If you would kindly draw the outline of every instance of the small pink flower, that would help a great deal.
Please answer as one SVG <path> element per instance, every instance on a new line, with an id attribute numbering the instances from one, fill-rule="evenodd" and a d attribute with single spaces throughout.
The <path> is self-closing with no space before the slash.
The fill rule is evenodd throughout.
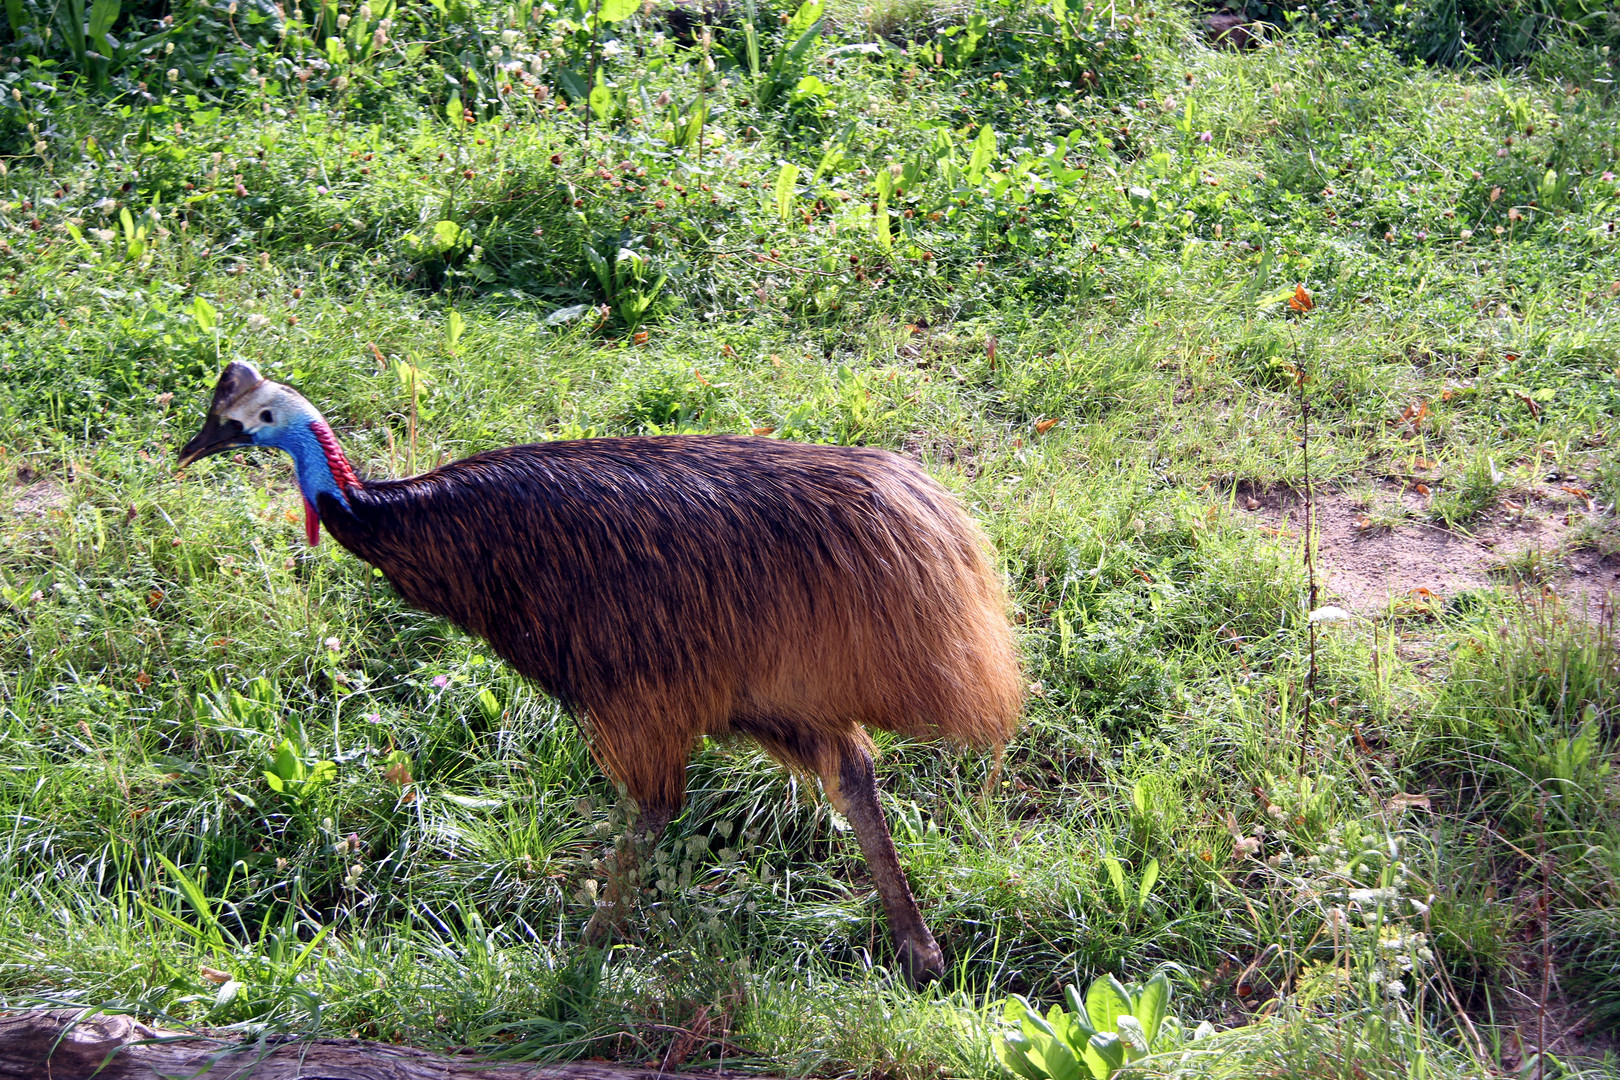
<path id="1" fill-rule="evenodd" d="M 326 648 L 331 651 L 336 652 L 341 651 L 341 645 L 340 638 L 335 637 L 328 637 L 324 642 Z"/>
<path id="2" fill-rule="evenodd" d="M 432 685 L 435 689 L 444 689 L 449 683 L 449 678 L 444 675 L 438 675 L 433 678 Z"/>
<path id="3" fill-rule="evenodd" d="M 1605 171 L 1601 176 L 1601 180 L 1605 182 L 1613 182 L 1615 179 L 1615 173 L 1611 171 Z"/>
<path id="4" fill-rule="evenodd" d="M 382 719 L 379 713 L 373 712 L 366 715 L 364 718 L 367 723 L 374 724 L 381 723 Z"/>

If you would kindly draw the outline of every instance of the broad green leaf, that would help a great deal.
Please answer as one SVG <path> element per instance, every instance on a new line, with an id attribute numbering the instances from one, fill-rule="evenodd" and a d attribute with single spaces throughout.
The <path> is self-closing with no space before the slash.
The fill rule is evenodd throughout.
<path id="1" fill-rule="evenodd" d="M 284 793 L 286 789 L 282 779 L 274 773 L 266 770 L 263 775 L 268 785 L 277 793 Z"/>
<path id="2" fill-rule="evenodd" d="M 786 26 L 784 33 L 784 41 L 796 42 L 819 21 L 823 13 L 824 7 L 820 0 L 807 0 L 797 10 Z"/>
<path id="3" fill-rule="evenodd" d="M 600 7 L 597 13 L 598 25 L 605 25 L 619 22 L 637 12 L 642 7 L 641 0 L 600 0 Z"/>
<path id="4" fill-rule="evenodd" d="M 107 50 L 106 36 L 116 22 L 121 10 L 121 0 L 94 0 L 90 11 L 88 34 L 92 47 L 99 51 Z"/>
<path id="5" fill-rule="evenodd" d="M 1106 855 L 1102 857 L 1103 864 L 1120 900 L 1125 907 L 1130 907 L 1130 896 L 1126 883 L 1121 863 L 1115 857 Z M 1108 1025 L 1099 1022 L 1099 1026 L 1106 1029 Z"/>
<path id="6" fill-rule="evenodd" d="M 1059 1004 L 1053 1004 L 1046 1014 L 1046 1019 L 1054 1031 L 1056 1038 L 1071 1049 L 1077 1049 L 1085 1042 L 1084 1038 L 1076 1039 L 1075 1036 L 1078 1029 L 1076 1019 Z"/>
<path id="7" fill-rule="evenodd" d="M 606 83 L 603 73 L 599 70 L 597 73 L 596 82 L 588 96 L 589 107 L 598 120 L 606 121 L 613 115 L 613 95 Z"/>
<path id="8" fill-rule="evenodd" d="M 291 739 L 280 742 L 271 761 L 270 770 L 284 781 L 295 782 L 303 779 L 305 770 Z"/>
<path id="9" fill-rule="evenodd" d="M 817 97 L 828 97 L 831 93 L 831 87 L 814 75 L 807 75 L 800 79 L 794 88 L 791 99 L 794 103 Z"/>
<path id="10" fill-rule="evenodd" d="M 1138 904 L 1144 904 L 1149 896 L 1160 874 L 1160 865 L 1157 858 L 1150 858 L 1143 871 L 1143 876 L 1140 884 Z"/>
<path id="11" fill-rule="evenodd" d="M 213 1008 L 219 1009 L 229 1005 L 235 1000 L 243 986 L 241 982 L 235 979 L 231 979 L 219 986 Z"/>
<path id="12" fill-rule="evenodd" d="M 1142 1025 L 1133 1015 L 1122 1015 L 1116 1021 L 1116 1029 L 1128 1060 L 1134 1061 L 1149 1054 L 1149 1043 Z"/>
<path id="13" fill-rule="evenodd" d="M 1029 1060 L 1027 1053 L 1031 1045 L 1029 1039 L 1020 1032 L 1007 1032 L 995 1046 L 996 1056 L 1006 1068 L 1027 1080 L 1048 1080 L 1044 1071 Z"/>
<path id="14" fill-rule="evenodd" d="M 585 255 L 588 263 L 597 277 L 605 292 L 611 293 L 614 285 L 614 279 L 612 271 L 605 258 L 591 246 L 587 244 L 584 249 Z"/>
<path id="15" fill-rule="evenodd" d="M 1021 1027 L 1025 1034 L 1034 1039 L 1039 1037 L 1056 1038 L 1056 1032 L 1050 1023 L 1037 1010 L 1030 1008 L 1021 1019 Z"/>
<path id="16" fill-rule="evenodd" d="M 413 393 L 433 380 L 428 373 L 422 366 L 403 360 L 397 360 L 394 365 L 396 373 L 402 385 L 409 391 Z"/>
<path id="17" fill-rule="evenodd" d="M 982 126 L 974 144 L 974 148 L 969 162 L 967 179 L 970 185 L 978 185 L 994 156 L 996 145 L 996 136 L 990 125 L 987 123 Z"/>
<path id="18" fill-rule="evenodd" d="M 500 701 L 490 689 L 484 688 L 478 695 L 477 700 L 487 722 L 493 724 L 499 721 L 503 710 Z"/>
<path id="19" fill-rule="evenodd" d="M 433 242 L 437 254 L 442 255 L 458 248 L 468 246 L 472 235 L 456 222 L 448 220 L 440 220 L 434 225 Z"/>
<path id="20" fill-rule="evenodd" d="M 1084 1056 L 1095 1080 L 1105 1080 L 1125 1065 L 1125 1052 L 1117 1035 L 1109 1032 L 1100 1032 L 1089 1040 L 1084 1052 Z"/>
<path id="21" fill-rule="evenodd" d="M 1083 998 L 1078 988 L 1073 984 L 1067 984 L 1064 989 L 1064 993 L 1069 1005 L 1070 1010 L 1077 1024 L 1086 1030 L 1086 1039 L 1096 1032 L 1096 1025 L 1091 1019 Z"/>
<path id="22" fill-rule="evenodd" d="M 1130 994 L 1122 984 L 1113 975 L 1107 975 L 1095 980 L 1089 988 L 1086 1001 L 1088 1013 L 1100 1036 L 1115 1031 L 1117 1017 L 1131 1014 L 1132 1006 Z"/>
<path id="23" fill-rule="evenodd" d="M 1133 1014 L 1140 1023 L 1150 1046 L 1156 1041 L 1168 1009 L 1171 992 L 1170 982 L 1164 973 L 1160 972 L 1152 977 L 1137 995 Z"/>
<path id="24" fill-rule="evenodd" d="M 1032 1012 L 1033 1008 L 1026 998 L 1021 995 L 1014 994 L 1006 998 L 1003 1004 L 1003 1016 L 1005 1020 L 1014 1023 L 1019 1023 L 1027 1013 Z"/>
<path id="25" fill-rule="evenodd" d="M 448 341 L 451 347 L 456 346 L 461 338 L 465 328 L 465 321 L 458 311 L 451 309 L 447 317 L 446 329 Z"/>
<path id="26" fill-rule="evenodd" d="M 337 771 L 337 766 L 333 761 L 323 760 L 310 767 L 308 772 L 303 781 L 307 785 L 312 787 L 333 779 Z"/>
<path id="27" fill-rule="evenodd" d="M 888 200 L 893 188 L 893 178 L 887 168 L 881 168 L 878 173 L 876 184 L 877 196 L 875 207 L 873 225 L 874 236 L 883 250 L 887 251 L 891 249 L 892 241 L 888 211 Z"/>
<path id="28" fill-rule="evenodd" d="M 1079 1059 L 1062 1041 L 1056 1038 L 1043 1040 L 1031 1040 L 1035 1044 L 1028 1053 L 1031 1061 L 1041 1065 L 1051 1080 L 1083 1080 L 1083 1067 Z"/>
<path id="29" fill-rule="evenodd" d="M 785 163 L 780 170 L 775 186 L 775 202 L 779 218 L 785 221 L 791 217 L 796 183 L 800 170 L 798 165 L 791 163 Z"/>

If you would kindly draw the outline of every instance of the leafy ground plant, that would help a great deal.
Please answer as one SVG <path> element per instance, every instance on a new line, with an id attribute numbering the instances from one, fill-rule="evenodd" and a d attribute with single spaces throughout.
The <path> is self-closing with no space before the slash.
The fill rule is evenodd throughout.
<path id="1" fill-rule="evenodd" d="M 1162 971 L 1139 987 L 1129 988 L 1110 975 L 1095 980 L 1083 998 L 1073 983 L 1064 988 L 1067 1009 L 1055 1003 L 1044 1015 L 1023 996 L 1009 997 L 1003 1005 L 1003 1019 L 1016 1028 L 1003 1034 L 996 1048 L 997 1059 L 1011 1072 L 1027 1080 L 1078 1080 L 1083 1077 L 1105 1080 L 1152 1054 L 1178 1050 L 1188 1037 L 1194 1042 L 1214 1031 L 1206 1022 L 1187 1037 L 1176 1017 L 1170 1014 L 1171 983 Z"/>

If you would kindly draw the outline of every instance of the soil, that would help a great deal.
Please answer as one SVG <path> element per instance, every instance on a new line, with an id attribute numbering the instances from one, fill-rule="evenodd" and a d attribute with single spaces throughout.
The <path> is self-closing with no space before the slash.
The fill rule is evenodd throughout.
<path id="1" fill-rule="evenodd" d="M 1620 553 L 1606 553 L 1590 545 L 1596 527 L 1613 522 L 1586 498 L 1555 482 L 1505 492 L 1492 507 L 1465 525 L 1448 529 L 1428 522 L 1431 496 L 1387 482 L 1353 493 L 1317 490 L 1318 565 L 1324 586 L 1321 603 L 1341 605 L 1357 615 L 1372 616 L 1410 603 L 1439 604 L 1470 591 L 1513 586 L 1555 593 L 1571 608 L 1594 620 L 1620 597 Z M 1286 540 L 1303 534 L 1305 503 L 1300 494 L 1288 488 L 1238 489 L 1235 505 Z M 1616 547 L 1611 532 L 1606 547 Z"/>

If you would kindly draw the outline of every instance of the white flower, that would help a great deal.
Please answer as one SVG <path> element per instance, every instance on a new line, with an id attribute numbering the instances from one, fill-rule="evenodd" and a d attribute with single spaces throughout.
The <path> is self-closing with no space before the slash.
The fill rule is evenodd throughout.
<path id="1" fill-rule="evenodd" d="M 248 316 L 246 321 L 248 328 L 254 330 L 263 329 L 269 326 L 271 322 L 269 318 L 261 314 L 254 313 Z"/>
<path id="2" fill-rule="evenodd" d="M 1347 621 L 1353 616 L 1343 608 L 1335 606 L 1323 606 L 1309 613 L 1308 623 Z"/>

